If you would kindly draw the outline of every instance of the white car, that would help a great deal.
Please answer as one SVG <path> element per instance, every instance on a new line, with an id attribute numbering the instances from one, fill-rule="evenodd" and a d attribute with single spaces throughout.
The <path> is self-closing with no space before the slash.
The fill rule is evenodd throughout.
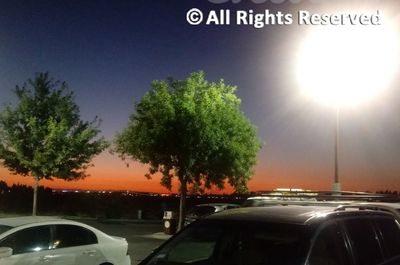
<path id="1" fill-rule="evenodd" d="M 108 235 L 92 227 L 82 223 L 53 217 L 30 217 L 0 218 L 0 265 L 38 265 L 42 264 L 61 265 L 130 265 L 131 263 L 128 253 L 128 242 L 123 238 Z"/>

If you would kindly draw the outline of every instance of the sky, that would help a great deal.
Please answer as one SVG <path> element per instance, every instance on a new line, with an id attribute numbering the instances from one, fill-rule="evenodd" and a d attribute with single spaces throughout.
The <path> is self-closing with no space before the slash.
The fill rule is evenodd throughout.
<path id="1" fill-rule="evenodd" d="M 249 188 L 253 191 L 288 188 L 331 190 L 334 171 L 334 140 L 336 108 L 319 102 L 303 94 L 295 72 L 299 48 L 310 31 L 323 29 L 329 25 L 301 25 L 297 19 L 300 10 L 316 14 L 380 14 L 394 25 L 397 33 L 400 27 L 400 4 L 395 0 L 336 1 L 320 0 L 129 0 L 106 1 L 102 0 L 62 0 L 10 1 L 0 0 L 0 103 L 16 104 L 16 97 L 11 90 L 39 72 L 49 72 L 54 79 L 66 81 L 73 92 L 83 120 L 91 120 L 97 115 L 101 120 L 101 135 L 110 140 L 127 125 L 129 115 L 134 111 L 133 104 L 149 91 L 151 81 L 172 77 L 184 80 L 191 72 L 203 70 L 211 82 L 223 78 L 227 84 L 238 86 L 237 95 L 242 101 L 241 110 L 257 128 L 258 135 L 263 143 Z M 339 175 L 342 189 L 359 191 L 400 190 L 400 75 L 397 69 L 383 91 L 362 104 L 352 107 L 344 107 L 340 109 L 339 148 Z M 90 177 L 77 181 L 41 181 L 41 185 L 59 189 L 126 190 L 156 192 L 169 192 L 160 186 L 158 176 L 148 181 L 144 176 L 147 166 L 132 162 L 129 167 L 117 156 L 105 151 L 93 160 L 93 167 L 88 170 Z M 274 21 L 257 28 L 248 19 L 251 14 L 291 14 L 294 21 Z M 32 185 L 32 178 L 12 175 L 0 165 L 0 179 L 11 185 L 16 183 Z M 203 21 L 198 25 L 188 19 L 194 8 L 203 13 Z M 219 22 L 209 17 L 211 13 L 220 14 L 221 10 L 229 10 L 230 23 L 218 16 Z M 328 83 L 340 78 L 335 69 L 325 69 L 330 77 Z M 247 14 L 247 25 L 237 21 L 238 11 Z M 345 25 L 336 25 L 337 30 L 344 30 Z M 384 25 L 371 25 L 379 30 Z M 378 55 L 385 51 L 370 51 Z M 343 67 L 351 62 L 343 60 Z M 228 187 L 224 192 L 228 193 L 233 190 Z M 361 79 L 370 75 L 367 71 Z M 212 192 L 221 192 L 213 188 Z"/>

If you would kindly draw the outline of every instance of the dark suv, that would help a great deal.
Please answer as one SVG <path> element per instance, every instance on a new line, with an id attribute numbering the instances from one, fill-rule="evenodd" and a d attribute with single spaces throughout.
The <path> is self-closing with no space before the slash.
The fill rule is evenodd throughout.
<path id="1" fill-rule="evenodd" d="M 363 210 L 353 207 L 281 206 L 241 208 L 219 212 L 193 223 L 169 240 L 143 261 L 140 265 L 178 265 L 182 264 L 203 265 L 328 265 L 370 265 L 383 264 L 387 265 L 400 264 L 400 226 L 392 214 L 381 211 L 369 210 Z"/>

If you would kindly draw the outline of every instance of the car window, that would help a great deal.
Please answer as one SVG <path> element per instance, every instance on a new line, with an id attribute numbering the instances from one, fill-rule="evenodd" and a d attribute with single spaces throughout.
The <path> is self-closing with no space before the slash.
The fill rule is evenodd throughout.
<path id="1" fill-rule="evenodd" d="M 297 264 L 297 262 L 300 258 L 300 251 L 302 236 L 302 231 L 303 227 L 296 225 L 273 223 L 270 224 L 240 225 L 236 229 L 232 228 L 237 231 L 237 236 L 234 237 L 229 250 L 221 253 L 224 258 L 218 262 L 218 264 L 231 265 L 257 265 L 261 264 L 266 265 L 282 265 Z M 220 245 L 224 246 L 225 242 Z M 232 233 L 227 231 L 228 234 Z"/>
<path id="2" fill-rule="evenodd" d="M 294 264 L 293 261 L 298 260 L 302 237 L 303 227 L 297 225 L 245 223 L 243 222 L 211 222 L 208 220 L 205 222 L 200 222 L 190 226 L 162 248 L 150 259 L 147 265 L 176 265 L 180 264 L 229 265 L 277 265 Z"/>
<path id="3" fill-rule="evenodd" d="M 24 229 L 16 232 L 10 235 L 3 239 L 0 243 L 0 247 L 9 247 L 13 249 L 13 255 L 24 253 L 39 251 L 49 249 L 50 237 L 50 226 L 38 226 Z"/>
<path id="4" fill-rule="evenodd" d="M 380 218 L 376 220 L 376 223 L 381 233 L 383 239 L 386 252 L 386 255 L 390 258 L 400 255 L 400 230 L 399 225 L 395 220 L 386 218 Z"/>
<path id="5" fill-rule="evenodd" d="M 184 264 L 202 261 L 209 265 L 210 260 L 215 248 L 217 242 L 221 236 L 223 231 L 220 227 L 192 226 L 190 228 L 185 230 L 161 250 L 155 256 L 148 264 Z"/>
<path id="6" fill-rule="evenodd" d="M 373 265 L 381 263 L 383 260 L 381 249 L 374 229 L 370 220 L 366 219 L 349 219 L 344 221 L 349 237 L 356 260 L 358 261 L 357 264 L 368 265 Z"/>
<path id="7" fill-rule="evenodd" d="M 350 257 L 349 253 L 346 247 L 345 241 L 339 227 L 336 223 L 333 223 L 324 228 L 317 236 L 312 248 L 310 256 L 308 262 L 309 265 L 344 265 L 351 264 Z"/>
<path id="8" fill-rule="evenodd" d="M 52 248 L 61 248 L 78 246 L 85 245 L 95 244 L 98 242 L 95 234 L 91 231 L 85 228 L 79 226 L 73 225 L 55 225 L 54 239 L 52 243 Z"/>

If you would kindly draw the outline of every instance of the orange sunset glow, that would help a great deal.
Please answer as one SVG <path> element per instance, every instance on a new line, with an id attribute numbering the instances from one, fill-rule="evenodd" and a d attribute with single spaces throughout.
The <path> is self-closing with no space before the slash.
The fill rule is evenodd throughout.
<path id="1" fill-rule="evenodd" d="M 178 183 L 175 178 L 172 190 L 170 191 L 160 185 L 160 176 L 156 175 L 150 180 L 146 179 L 144 176 L 147 171 L 147 166 L 132 161 L 127 168 L 126 163 L 116 156 L 105 152 L 93 160 L 94 166 L 88 169 L 90 176 L 85 179 L 76 181 L 52 180 L 41 180 L 39 185 L 55 189 L 104 190 L 125 190 L 141 192 L 168 193 L 177 193 Z M 248 186 L 250 191 L 270 190 L 281 187 L 290 188 L 299 188 L 315 190 L 329 190 L 331 183 L 331 176 L 321 168 L 316 167 L 312 169 L 298 164 L 293 164 L 290 166 L 284 163 L 279 163 L 275 161 L 275 166 L 270 165 L 264 166 L 260 165 L 256 166 L 253 178 L 249 181 Z M 344 190 L 367 191 L 387 190 L 389 186 L 394 190 L 400 190 L 400 185 L 396 178 L 390 178 L 377 184 L 376 180 L 376 176 L 370 175 L 366 172 L 354 171 L 352 175 L 345 175 L 342 177 L 344 185 Z M 19 184 L 33 186 L 33 178 L 14 175 L 10 174 L 7 169 L 0 167 L 0 180 L 5 181 L 8 185 Z M 235 190 L 227 184 L 224 190 L 220 190 L 216 188 L 207 191 L 207 193 L 218 194 L 230 194 Z"/>

